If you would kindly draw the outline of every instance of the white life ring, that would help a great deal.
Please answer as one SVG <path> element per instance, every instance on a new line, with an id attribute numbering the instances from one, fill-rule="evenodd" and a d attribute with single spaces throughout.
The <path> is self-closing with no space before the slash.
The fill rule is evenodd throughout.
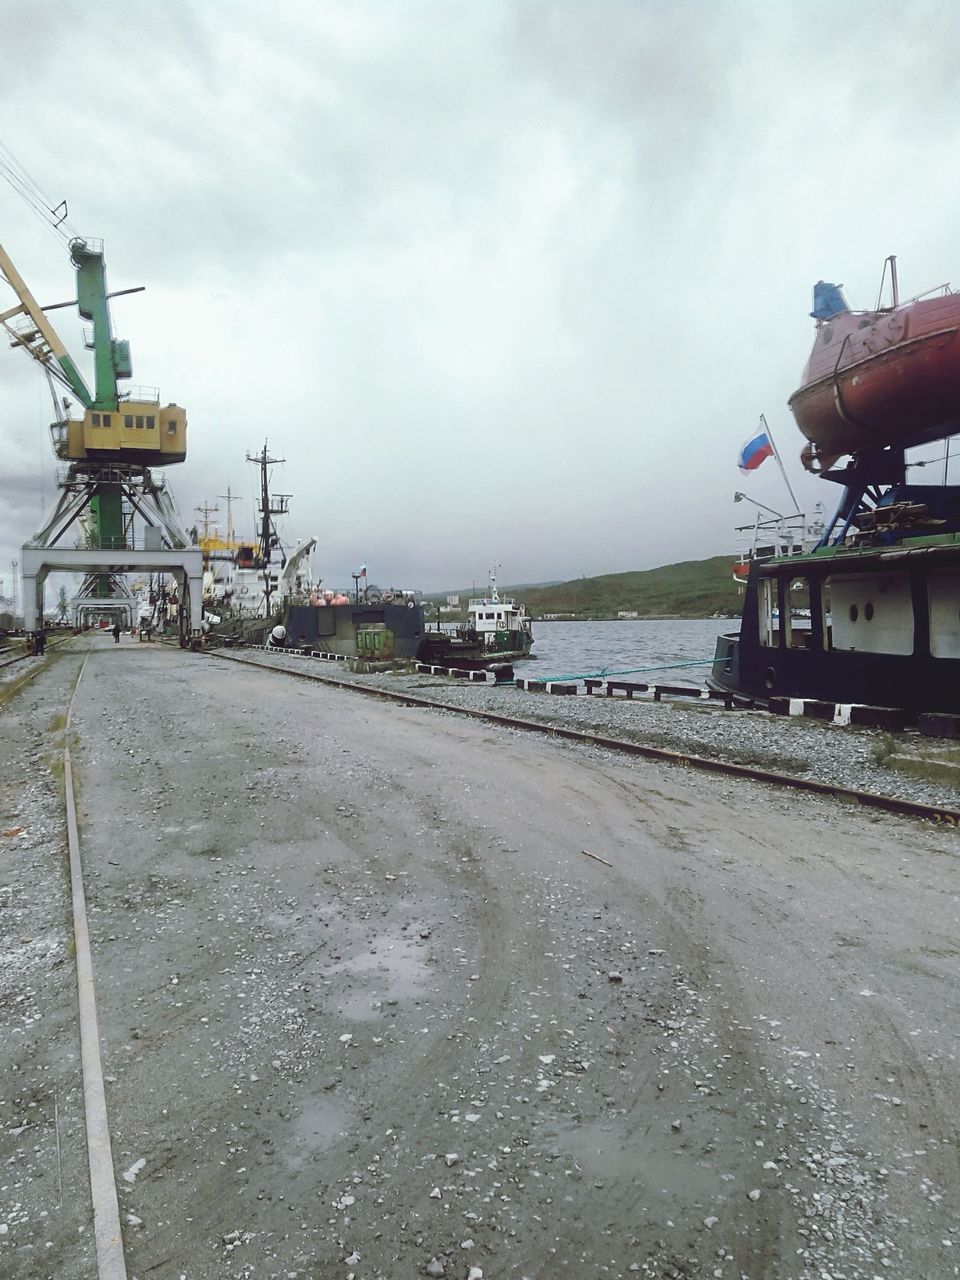
<path id="1" fill-rule="evenodd" d="M 248 593 L 249 589 L 247 586 L 241 586 L 239 589 L 239 594 L 243 595 Z"/>

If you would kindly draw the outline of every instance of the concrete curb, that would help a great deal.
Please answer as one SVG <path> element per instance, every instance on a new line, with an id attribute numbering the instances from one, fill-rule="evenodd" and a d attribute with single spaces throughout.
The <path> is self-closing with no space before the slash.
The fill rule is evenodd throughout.
<path id="1" fill-rule="evenodd" d="M 866 704 L 843 704 L 810 699 L 770 698 L 767 707 L 772 714 L 808 718 L 842 726 L 849 725 L 886 730 L 890 732 L 902 732 L 908 720 L 907 712 L 899 708 L 870 706 Z M 952 717 L 959 722 L 960 717 Z"/>

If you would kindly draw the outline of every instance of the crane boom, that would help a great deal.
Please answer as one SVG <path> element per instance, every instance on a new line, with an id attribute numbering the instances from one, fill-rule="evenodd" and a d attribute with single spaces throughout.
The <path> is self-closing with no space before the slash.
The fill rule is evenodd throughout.
<path id="1" fill-rule="evenodd" d="M 0 323 L 13 340 L 12 345 L 22 347 L 54 377 L 75 394 L 86 409 L 93 405 L 93 398 L 83 378 L 58 335 L 4 249 L 0 244 L 0 273 L 15 292 L 19 300 L 18 306 L 0 313 Z M 28 316 L 32 326 L 16 326 L 11 323 L 18 316 Z"/>
<path id="2" fill-rule="evenodd" d="M 118 406 L 118 379 L 131 377 L 132 371 L 129 344 L 113 337 L 106 282 L 105 265 L 101 241 L 75 237 L 69 244 L 72 263 L 76 269 L 78 310 L 80 317 L 93 321 L 93 342 L 95 369 L 95 397 L 92 403 L 94 409 L 116 410 Z"/>

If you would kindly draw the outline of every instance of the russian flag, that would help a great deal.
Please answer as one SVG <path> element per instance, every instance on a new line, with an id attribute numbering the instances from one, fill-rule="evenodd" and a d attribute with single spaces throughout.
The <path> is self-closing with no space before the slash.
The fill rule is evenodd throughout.
<path id="1" fill-rule="evenodd" d="M 738 460 L 738 466 L 742 473 L 746 474 L 758 468 L 764 460 L 774 454 L 774 448 L 770 436 L 765 430 L 750 439 L 741 449 Z"/>

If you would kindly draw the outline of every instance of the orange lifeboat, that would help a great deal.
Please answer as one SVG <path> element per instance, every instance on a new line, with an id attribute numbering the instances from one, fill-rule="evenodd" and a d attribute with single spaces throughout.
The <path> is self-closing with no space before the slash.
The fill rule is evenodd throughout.
<path id="1" fill-rule="evenodd" d="M 851 311 L 839 286 L 821 281 L 814 288 L 815 343 L 798 388 L 788 402 L 798 426 L 810 443 L 801 456 L 808 471 L 826 471 L 839 456 L 895 445 L 907 448 L 960 432 L 960 296 L 944 286 L 932 296 L 926 294 L 900 305 L 897 300 L 894 261 L 890 259 L 895 299 L 892 306 L 869 311 Z"/>

